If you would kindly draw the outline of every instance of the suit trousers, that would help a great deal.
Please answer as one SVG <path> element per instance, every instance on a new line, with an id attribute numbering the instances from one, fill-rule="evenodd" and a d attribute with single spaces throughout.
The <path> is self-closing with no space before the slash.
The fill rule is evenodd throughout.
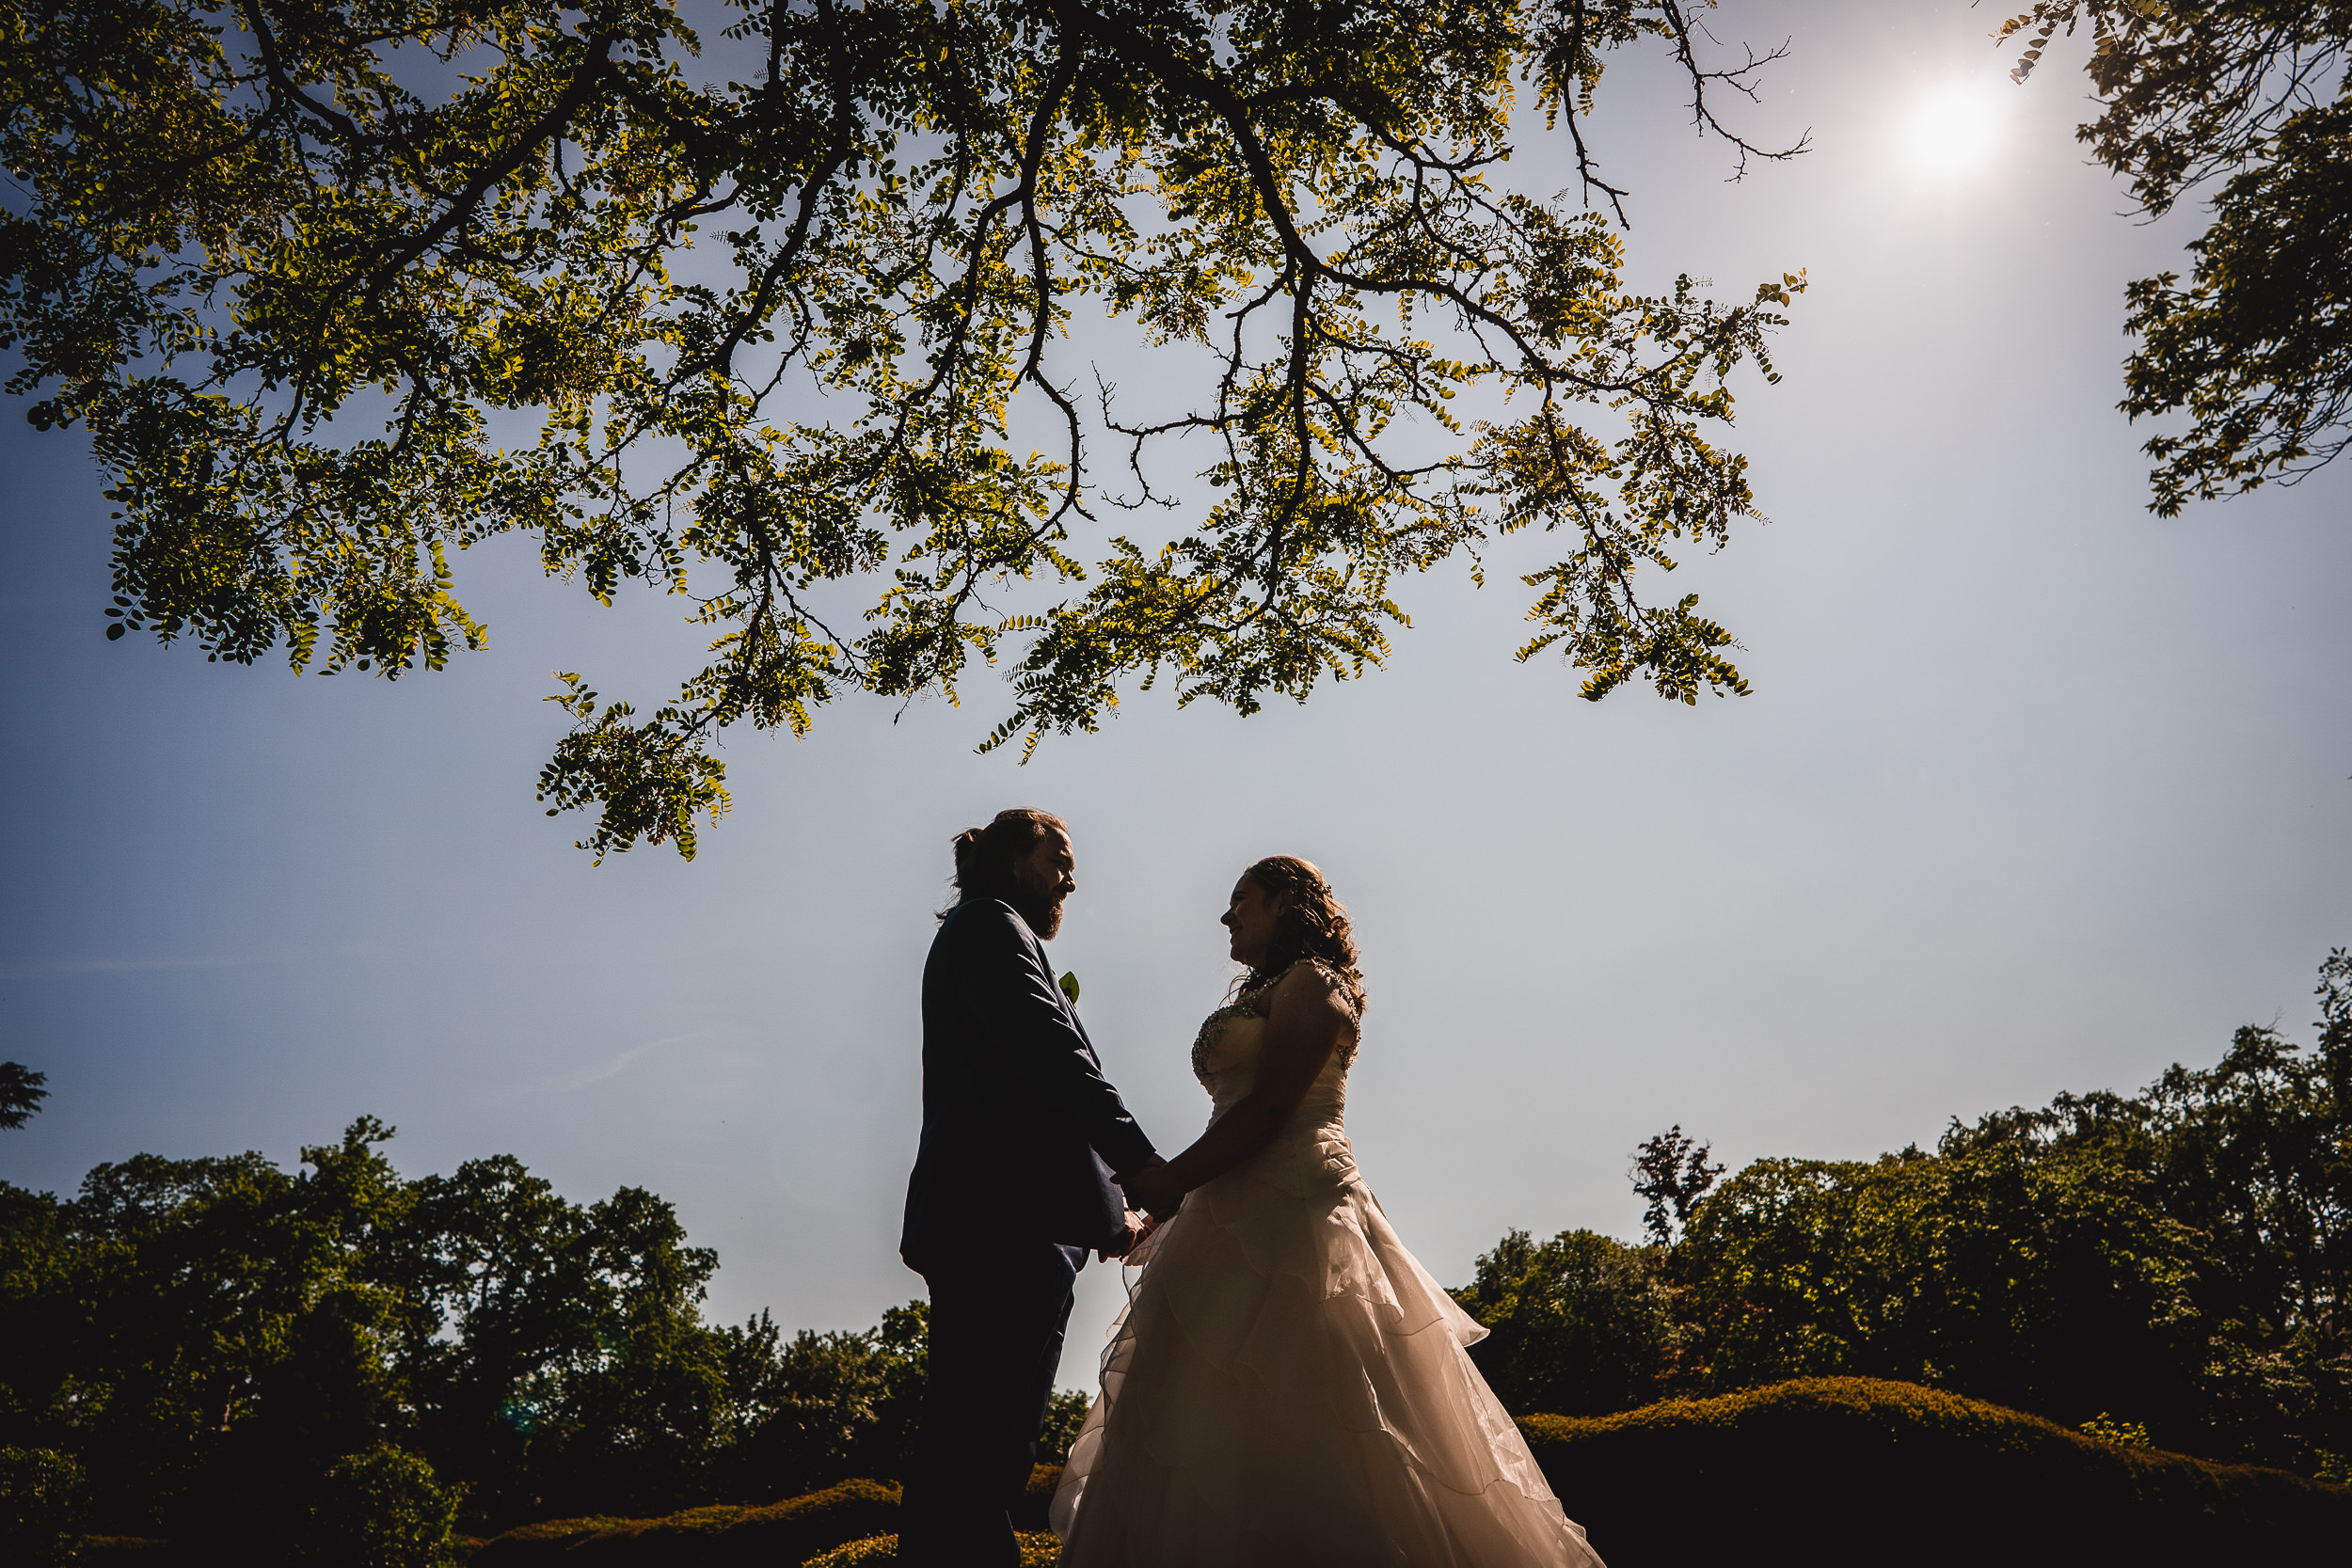
<path id="1" fill-rule="evenodd" d="M 1005 1241 L 959 1248 L 956 1257 L 925 1259 L 924 1274 L 930 1295 L 929 1369 L 922 1426 L 903 1499 L 899 1561 L 913 1568 L 1013 1568 L 1019 1556 L 1009 1513 L 1029 1478 L 1057 1370 L 1077 1273 L 1087 1259 L 1087 1248 L 1043 1242 Z"/>

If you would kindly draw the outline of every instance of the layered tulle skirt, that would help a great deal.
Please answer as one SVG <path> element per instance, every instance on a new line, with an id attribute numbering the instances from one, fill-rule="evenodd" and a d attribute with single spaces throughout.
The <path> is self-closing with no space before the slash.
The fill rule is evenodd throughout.
<path id="1" fill-rule="evenodd" d="M 1177 1216 L 1148 1241 L 1103 1362 L 1102 1388 L 1070 1458 L 1052 1511 L 1065 1568 L 1597 1568 L 1598 1561 L 1541 1476 L 1523 1438 L 1464 1353 L 1483 1333 L 1409 1255 L 1356 1170 L 1344 1135 L 1333 1127 L 1283 1144 L 1192 1194 Z"/>

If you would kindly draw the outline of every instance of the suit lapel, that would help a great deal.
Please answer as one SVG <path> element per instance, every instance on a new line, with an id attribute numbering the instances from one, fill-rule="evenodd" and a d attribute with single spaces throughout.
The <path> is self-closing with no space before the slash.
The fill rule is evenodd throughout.
<path id="1" fill-rule="evenodd" d="M 1101 1063 L 1081 1019 L 1066 994 L 1056 981 L 1054 967 L 1041 941 L 1025 921 L 1021 921 L 1021 926 L 1041 968 L 1047 978 L 1055 1000 L 1079 1037 L 1090 1062 L 1100 1072 Z"/>

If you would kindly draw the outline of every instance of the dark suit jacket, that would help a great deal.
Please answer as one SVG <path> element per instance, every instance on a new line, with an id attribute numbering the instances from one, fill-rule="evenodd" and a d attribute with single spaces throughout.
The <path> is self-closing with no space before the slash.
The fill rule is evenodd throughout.
<path id="1" fill-rule="evenodd" d="M 1155 1151 L 1106 1080 L 1079 1019 L 1054 980 L 1042 945 L 1017 911 L 1000 899 L 975 899 L 959 904 L 944 920 L 931 946 L 922 980 L 924 1130 L 906 1200 L 900 1254 L 918 1272 L 944 1255 L 1001 1240 L 1045 1241 L 1095 1248 L 1115 1247 L 1123 1237 L 1124 1199 L 1111 1180 L 1152 1159 Z"/>

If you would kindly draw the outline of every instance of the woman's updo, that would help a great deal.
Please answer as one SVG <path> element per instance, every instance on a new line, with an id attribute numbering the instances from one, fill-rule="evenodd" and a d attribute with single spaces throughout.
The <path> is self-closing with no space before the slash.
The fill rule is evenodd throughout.
<path id="1" fill-rule="evenodd" d="M 1360 1015 L 1367 1002 L 1349 918 L 1318 868 L 1301 858 L 1273 855 L 1251 864 L 1244 875 L 1271 896 L 1289 899 L 1278 920 L 1264 958 L 1245 979 L 1242 990 L 1248 990 L 1271 982 L 1300 959 L 1316 959 L 1334 973 L 1346 990 L 1355 1011 Z"/>

